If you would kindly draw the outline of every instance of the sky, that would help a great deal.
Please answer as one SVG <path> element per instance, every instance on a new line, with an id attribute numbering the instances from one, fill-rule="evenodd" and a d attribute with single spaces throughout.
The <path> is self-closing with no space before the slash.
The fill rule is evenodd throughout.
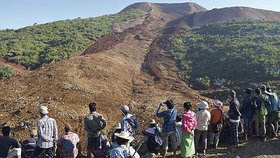
<path id="1" fill-rule="evenodd" d="M 243 6 L 276 11 L 280 12 L 280 0 L 143 0 L 77 0 L 0 0 L 0 29 L 16 29 L 32 25 L 35 23 L 40 24 L 61 20 L 70 19 L 74 19 L 80 17 L 82 18 L 95 17 L 107 14 L 114 14 L 120 11 L 124 8 L 131 4 L 138 2 L 165 3 L 177 3 L 194 2 L 200 5 L 209 10 L 215 8 L 219 8 L 237 6 Z"/>

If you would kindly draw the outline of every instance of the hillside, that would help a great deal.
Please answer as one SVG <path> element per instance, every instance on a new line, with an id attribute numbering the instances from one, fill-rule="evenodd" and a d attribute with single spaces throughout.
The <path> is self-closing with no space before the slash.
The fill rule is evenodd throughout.
<path id="1" fill-rule="evenodd" d="M 189 101 L 194 104 L 201 100 L 205 100 L 211 103 L 211 99 L 204 97 L 188 86 L 186 81 L 182 79 L 184 62 L 181 63 L 178 57 L 175 53 L 184 53 L 185 47 L 189 43 L 184 43 L 185 39 L 199 37 L 201 41 L 207 34 L 203 32 L 204 28 L 192 28 L 190 23 L 187 23 L 195 12 L 207 12 L 204 8 L 193 3 L 171 4 L 161 4 L 139 3 L 129 6 L 117 15 L 126 14 L 126 10 L 133 8 L 133 19 L 129 13 L 126 18 L 115 23 L 109 23 L 106 28 L 110 28 L 110 31 L 99 34 L 98 38 L 91 40 L 89 45 L 84 47 L 79 53 L 67 56 L 67 60 L 60 60 L 46 64 L 36 69 L 23 74 L 1 80 L 0 103 L 0 125 L 7 124 L 13 126 L 13 136 L 19 139 L 25 139 L 28 135 L 28 130 L 35 127 L 38 116 L 38 106 L 43 103 L 49 107 L 50 115 L 57 120 L 59 128 L 59 133 L 61 136 L 63 129 L 63 125 L 67 122 L 71 124 L 82 140 L 82 145 L 84 148 L 86 134 L 83 128 L 83 118 L 88 112 L 87 104 L 91 102 L 96 102 L 98 106 L 98 112 L 102 113 L 107 121 L 106 134 L 110 133 L 112 129 L 119 121 L 121 117 L 119 110 L 120 105 L 126 104 L 130 106 L 133 113 L 137 114 L 141 123 L 142 128 L 146 127 L 146 123 L 152 118 L 156 119 L 154 114 L 156 108 L 161 102 L 171 98 L 175 100 L 179 113 L 182 114 L 182 102 Z M 223 28 L 227 31 L 228 27 L 241 27 L 246 24 L 241 23 L 223 24 L 221 28 L 217 25 L 205 26 L 212 30 L 209 35 L 215 34 L 215 28 L 222 34 L 226 37 L 226 32 L 219 31 Z M 172 45 L 171 40 L 178 38 L 178 46 L 184 46 L 175 51 L 170 49 Z M 230 153 L 226 150 L 224 153 L 225 157 L 235 157 L 236 155 Z M 261 22 L 250 26 L 249 29 L 259 24 L 265 28 L 267 24 Z M 249 154 L 241 151 L 242 156 L 257 156 L 251 152 Z M 267 40 L 273 42 L 269 39 L 275 36 L 269 34 Z M 6 30 L 13 32 L 21 32 L 21 30 Z M 140 15 L 135 13 L 136 10 L 141 10 Z M 277 152 L 269 150 L 271 154 L 277 154 Z M 262 148 L 264 152 L 258 155 L 263 155 L 267 150 Z M 64 46 L 57 43 L 59 49 Z M 43 27 L 52 24 L 41 25 Z M 258 34 L 258 30 L 252 34 Z M 242 30 L 246 32 L 251 35 L 247 30 Z M 24 59 L 26 54 L 22 54 Z M 258 148 L 262 144 L 257 144 Z M 269 145 L 264 148 L 270 148 Z M 274 28 L 273 22 L 271 27 Z"/>
<path id="2" fill-rule="evenodd" d="M 263 10 L 259 9 L 244 7 L 228 7 L 230 8 L 213 9 L 208 11 L 196 13 L 192 14 L 190 20 L 191 26 L 196 27 L 205 25 L 209 24 L 213 24 L 221 22 L 228 22 L 233 20 L 237 20 L 252 19 L 257 20 L 272 21 L 276 21 L 280 22 L 280 12 L 276 12 L 267 10 Z"/>
<path id="3" fill-rule="evenodd" d="M 79 55 L 88 47 L 103 35 L 113 33 L 112 26 L 114 24 L 133 19 L 141 15 L 140 10 L 131 10 L 113 15 L 108 15 L 92 18 L 83 19 L 79 18 L 72 20 L 65 20 L 38 25 L 36 24 L 16 30 L 9 30 L 9 29 L 0 31 L 0 59 L 3 59 L 9 62 L 17 63 L 29 69 L 35 69 L 49 63 L 71 58 L 71 57 Z"/>

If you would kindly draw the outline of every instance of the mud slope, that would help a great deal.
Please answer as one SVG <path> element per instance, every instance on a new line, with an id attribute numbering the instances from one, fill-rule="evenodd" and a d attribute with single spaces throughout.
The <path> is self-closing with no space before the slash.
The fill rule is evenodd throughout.
<path id="1" fill-rule="evenodd" d="M 57 119 L 61 134 L 64 122 L 70 122 L 84 141 L 85 133 L 82 127 L 83 117 L 88 113 L 87 104 L 92 101 L 98 103 L 98 111 L 102 113 L 108 122 L 107 133 L 120 119 L 120 115 L 119 108 L 121 104 L 128 104 L 132 107 L 132 111 L 138 115 L 144 127 L 146 121 L 154 116 L 154 111 L 160 102 L 172 98 L 176 101 L 179 108 L 184 101 L 190 101 L 194 103 L 199 100 L 199 95 L 194 91 L 188 88 L 186 84 L 178 79 L 176 65 L 168 53 L 164 51 L 164 44 L 169 36 L 164 34 L 169 30 L 166 24 L 174 19 L 176 16 L 167 14 L 159 10 L 155 10 L 137 20 L 137 24 L 133 28 L 125 29 L 117 34 L 105 36 L 84 52 L 83 56 L 75 57 L 69 60 L 51 64 L 38 70 L 32 71 L 24 75 L 10 78 L 0 82 L 1 87 L 0 96 L 0 124 L 10 124 L 14 129 L 14 134 L 16 138 L 21 139 L 26 138 L 29 129 L 34 127 L 35 123 L 38 118 L 37 111 L 38 106 L 42 103 L 46 103 L 50 110 L 50 116 Z M 22 128 L 25 125 L 29 125 L 27 129 Z M 142 23 L 138 24 L 141 19 Z"/>
<path id="2" fill-rule="evenodd" d="M 195 27 L 204 25 L 209 24 L 213 24 L 215 23 L 228 21 L 235 20 L 248 19 L 252 19 L 270 21 L 280 21 L 280 12 L 276 12 L 272 11 L 257 9 L 245 7 L 231 7 L 229 8 L 215 9 L 203 12 L 195 13 L 191 15 L 191 25 Z"/>

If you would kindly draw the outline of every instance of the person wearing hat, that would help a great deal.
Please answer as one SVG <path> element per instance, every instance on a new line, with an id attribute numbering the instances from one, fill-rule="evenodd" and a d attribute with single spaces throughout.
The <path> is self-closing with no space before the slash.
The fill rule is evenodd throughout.
<path id="1" fill-rule="evenodd" d="M 208 146 L 209 148 L 213 148 L 216 149 L 218 145 L 221 131 L 223 127 L 224 120 L 223 117 L 224 117 L 223 112 L 223 104 L 222 102 L 218 100 L 214 100 L 213 104 L 214 106 L 214 108 L 210 110 L 211 118 L 209 127 Z"/>
<path id="2" fill-rule="evenodd" d="M 150 153 L 156 153 L 156 154 L 160 151 L 162 143 L 162 136 L 160 127 L 159 127 L 154 119 L 151 119 L 149 123 L 149 127 L 146 129 L 142 131 L 142 133 L 144 137 L 145 143 L 146 141 L 147 148 Z"/>
<path id="3" fill-rule="evenodd" d="M 86 145 L 87 151 L 87 158 L 91 158 L 92 154 L 95 154 L 96 151 L 99 150 L 101 139 L 100 134 L 101 136 L 101 132 L 106 126 L 106 122 L 102 115 L 96 112 L 97 108 L 97 107 L 96 103 L 92 102 L 93 103 L 89 103 L 88 107 L 90 112 L 84 119 L 84 129 L 86 130 L 87 134 L 87 141 Z"/>
<path id="4" fill-rule="evenodd" d="M 117 138 L 117 142 L 119 146 L 115 148 L 110 151 L 110 158 L 127 158 L 131 157 L 132 158 L 140 158 L 140 156 L 134 148 L 129 145 L 129 141 L 130 142 L 134 139 L 131 135 L 130 137 L 130 133 L 126 131 L 122 131 L 119 133 L 115 133 L 115 135 Z"/>
<path id="5" fill-rule="evenodd" d="M 56 144 L 58 139 L 58 135 L 57 124 L 55 119 L 51 118 L 46 114 L 50 113 L 48 112 L 48 108 L 45 106 L 43 105 L 39 107 L 39 111 L 41 119 L 37 122 L 38 139 L 34 153 L 34 156 L 38 156 L 42 153 L 44 152 L 45 153 L 47 157 L 51 158 L 55 157 L 55 153 L 54 151 L 56 147 Z"/>
<path id="6" fill-rule="evenodd" d="M 122 112 L 121 126 L 121 130 L 124 131 L 129 132 L 132 137 L 138 130 L 140 126 L 139 122 L 136 116 L 137 115 L 132 115 L 130 112 L 130 110 L 128 106 L 126 105 L 122 105 L 120 108 L 121 114 Z"/>
<path id="7" fill-rule="evenodd" d="M 278 97 L 276 93 L 272 91 L 270 87 L 267 87 L 267 92 L 268 98 L 271 104 L 271 111 L 268 115 L 267 117 L 268 121 L 267 120 L 268 125 L 268 129 L 269 133 L 272 138 L 277 137 L 278 133 L 279 124 L 278 126 L 279 118 L 280 102 Z"/>
<path id="8" fill-rule="evenodd" d="M 114 130 L 112 134 L 111 139 L 112 148 L 118 147 L 117 140 L 117 136 L 116 138 L 115 133 L 120 133 L 121 131 L 121 125 L 119 122 L 118 125 L 112 129 Z"/>
<path id="9" fill-rule="evenodd" d="M 240 121 L 241 114 L 239 110 L 240 104 L 236 97 L 236 92 L 232 90 L 229 94 L 230 99 L 231 99 L 229 103 L 229 109 L 227 113 L 229 117 L 230 126 L 231 130 L 232 144 L 232 148 L 230 149 L 234 150 L 237 147 L 239 142 L 238 135 L 238 129 Z"/>
<path id="10" fill-rule="evenodd" d="M 38 139 L 37 134 L 37 130 L 34 130 L 34 129 L 30 131 L 30 138 L 29 138 L 25 140 L 21 141 L 22 149 L 23 154 L 25 158 L 31 158 L 33 154 L 34 150 L 35 152 L 36 144 Z"/>
<path id="11" fill-rule="evenodd" d="M 163 158 L 165 158 L 167 151 L 169 142 L 168 144 L 168 142 L 170 139 L 171 149 L 173 152 L 173 156 L 177 155 L 176 154 L 176 120 L 178 113 L 176 109 L 174 107 L 174 101 L 171 99 L 159 104 L 159 106 L 156 112 L 156 116 L 159 117 L 163 117 L 164 119 L 164 123 L 162 128 L 163 140 L 162 151 L 163 149 Z M 161 107 L 165 107 L 163 106 L 167 106 L 167 110 L 162 112 L 160 111 Z"/>
<path id="12" fill-rule="evenodd" d="M 196 128 L 194 132 L 194 136 L 195 146 L 196 153 L 200 153 L 205 154 L 207 146 L 207 141 L 208 125 L 211 118 L 211 115 L 209 111 L 206 110 L 209 108 L 207 101 L 202 101 L 196 104 L 196 105 L 198 109 L 198 112 L 196 112 L 196 116 L 197 124 Z"/>
<path id="13" fill-rule="evenodd" d="M 251 94 L 252 93 L 252 89 L 250 88 L 248 88 L 245 90 L 246 94 L 245 98 L 243 100 L 242 105 L 240 109 L 240 111 L 242 115 L 244 122 L 244 137 L 247 142 L 248 136 L 252 136 L 252 127 L 251 122 L 252 122 L 255 111 L 255 108 L 253 102 L 253 98 Z"/>
<path id="14" fill-rule="evenodd" d="M 78 156 L 79 155 L 81 155 L 80 140 L 77 134 L 73 132 L 72 133 L 72 128 L 70 124 L 66 123 L 64 127 L 64 130 L 65 134 L 59 138 L 57 145 L 57 149 L 56 154 L 57 152 L 57 157 L 62 158 L 70 158 L 68 157 L 74 158 Z"/>
<path id="15" fill-rule="evenodd" d="M 181 149 L 181 157 L 186 158 L 186 157 L 190 157 L 195 154 L 195 150 L 194 135 L 194 131 L 197 125 L 196 114 L 192 111 L 191 110 L 192 106 L 190 102 L 185 102 L 183 105 L 185 110 L 182 117 L 182 139 L 180 147 Z"/>

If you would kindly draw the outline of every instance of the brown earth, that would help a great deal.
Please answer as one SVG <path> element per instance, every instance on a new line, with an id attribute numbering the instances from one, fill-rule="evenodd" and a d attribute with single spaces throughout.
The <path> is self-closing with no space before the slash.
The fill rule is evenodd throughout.
<path id="1" fill-rule="evenodd" d="M 71 124 L 74 130 L 82 139 L 82 145 L 85 146 L 85 132 L 83 128 L 83 118 L 88 112 L 87 104 L 94 101 L 98 104 L 98 111 L 104 116 L 107 121 L 106 133 L 109 133 L 114 125 L 118 123 L 121 117 L 119 110 L 120 105 L 127 104 L 131 107 L 133 113 L 137 114 L 141 122 L 143 128 L 148 120 L 155 117 L 154 112 L 159 103 L 167 99 L 171 98 L 175 100 L 177 109 L 182 113 L 182 102 L 189 101 L 194 104 L 201 100 L 211 101 L 201 96 L 177 77 L 178 70 L 175 63 L 172 59 L 170 54 L 166 49 L 168 46 L 168 41 L 177 27 L 172 24 L 178 24 L 178 19 L 182 17 L 182 12 L 174 12 L 170 15 L 170 9 L 166 8 L 164 9 L 158 5 L 153 5 L 148 13 L 136 20 L 132 28 L 123 28 L 127 25 L 114 26 L 119 29 L 117 34 L 105 35 L 85 51 L 82 56 L 74 57 L 69 60 L 55 63 L 23 75 L 5 79 L 0 82 L 1 86 L 0 97 L 0 124 L 10 124 L 13 128 L 13 135 L 18 139 L 23 139 L 28 137 L 28 131 L 36 126 L 36 122 L 38 118 L 37 108 L 41 103 L 45 103 L 49 108 L 50 113 L 49 115 L 57 120 L 59 128 L 59 136 L 63 131 L 63 124 L 67 122 Z M 195 9 L 186 11 L 185 15 L 200 11 L 206 11 L 197 7 Z"/>
<path id="2" fill-rule="evenodd" d="M 18 64 L 8 62 L 4 60 L 0 59 L 0 65 L 8 67 L 12 69 L 18 74 L 24 74 L 28 72 L 28 71 L 25 67 Z"/>

